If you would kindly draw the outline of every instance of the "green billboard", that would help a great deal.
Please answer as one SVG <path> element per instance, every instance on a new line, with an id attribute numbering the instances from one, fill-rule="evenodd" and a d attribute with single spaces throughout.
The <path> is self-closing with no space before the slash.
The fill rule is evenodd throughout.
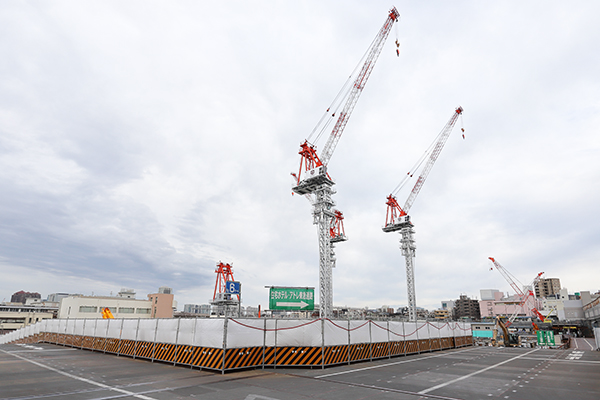
<path id="1" fill-rule="evenodd" d="M 314 310 L 314 288 L 302 287 L 270 287 L 269 300 L 269 308 L 272 310 L 297 310 L 299 311 Z"/>

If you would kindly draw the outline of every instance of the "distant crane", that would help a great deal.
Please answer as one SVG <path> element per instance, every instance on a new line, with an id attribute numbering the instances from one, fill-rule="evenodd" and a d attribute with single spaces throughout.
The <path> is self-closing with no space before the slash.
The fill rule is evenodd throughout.
<path id="1" fill-rule="evenodd" d="M 533 292 L 530 288 L 535 286 L 545 272 L 539 272 L 532 282 L 527 288 L 525 293 L 515 282 L 516 278 L 498 262 L 493 257 L 489 257 L 496 268 L 510 285 L 517 295 L 519 296 L 520 302 L 514 313 L 510 316 L 506 324 L 507 327 L 513 323 L 519 311 L 530 298 L 535 296 Z M 545 318 L 534 306 L 531 310 L 532 313 L 543 322 Z"/>
<path id="2" fill-rule="evenodd" d="M 334 182 L 327 172 L 327 166 L 369 77 L 394 23 L 398 20 L 399 14 L 394 6 L 388 13 L 386 20 L 366 53 L 362 67 L 354 79 L 352 74 L 332 104 L 327 110 L 309 137 L 301 144 L 299 153 L 301 157 L 298 173 L 291 173 L 295 180 L 295 185 L 292 189 L 294 193 L 301 195 L 309 194 L 313 207 L 313 224 L 318 226 L 319 246 L 319 286 L 320 316 L 326 318 L 332 317 L 333 305 L 332 270 L 335 265 L 334 243 L 347 240 L 343 228 L 343 216 L 340 211 L 333 209 L 335 203 L 332 199 Z M 319 139 L 343 104 L 343 108 L 339 112 L 337 120 L 325 144 L 320 156 L 317 155 L 316 146 L 308 141 L 316 133 L 315 141 Z"/>
<path id="3" fill-rule="evenodd" d="M 234 280 L 232 268 L 234 268 L 230 264 L 226 264 L 219 262 L 215 271 L 217 275 L 213 297 L 213 301 L 222 300 L 218 297 L 223 297 L 226 292 L 226 283 Z M 221 294 L 221 296 L 217 295 Z"/>
<path id="4" fill-rule="evenodd" d="M 417 317 L 416 310 L 416 297 L 414 277 L 414 260 L 416 249 L 413 225 L 408 214 L 427 177 L 444 146 L 453 128 L 457 121 L 458 117 L 462 115 L 463 108 L 459 106 L 454 111 L 450 119 L 439 134 L 434 142 L 403 180 L 387 198 L 386 224 L 382 229 L 385 233 L 390 232 L 400 231 L 401 236 L 400 245 L 406 264 L 407 286 L 409 321 L 416 321 Z M 417 181 L 403 207 L 400 206 L 395 196 L 414 174 L 416 170 L 420 167 L 427 157 L 429 157 Z"/>

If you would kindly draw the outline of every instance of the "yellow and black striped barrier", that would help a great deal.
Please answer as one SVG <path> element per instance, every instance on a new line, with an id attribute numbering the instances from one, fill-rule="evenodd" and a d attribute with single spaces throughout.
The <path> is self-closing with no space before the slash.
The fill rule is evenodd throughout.
<path id="1" fill-rule="evenodd" d="M 122 339 L 120 342 L 119 350 L 118 354 L 121 355 L 134 356 L 135 348 L 135 341 L 126 339 Z"/>
<path id="2" fill-rule="evenodd" d="M 179 345 L 178 352 L 177 350 L 176 361 L 174 361 L 178 364 L 187 365 L 191 365 L 191 361 L 193 356 L 194 350 L 196 348 L 195 346 L 185 345 Z"/>
<path id="3" fill-rule="evenodd" d="M 91 350 L 93 349 L 94 337 L 88 336 L 84 336 L 82 340 L 82 344 L 81 346 L 82 348 Z"/>
<path id="4" fill-rule="evenodd" d="M 417 340 L 410 340 L 405 342 L 406 350 L 405 354 L 411 354 L 418 353 L 419 351 L 419 344 Z"/>
<path id="5" fill-rule="evenodd" d="M 264 349 L 263 358 L 264 359 L 263 364 L 265 366 L 275 366 L 275 350 L 277 350 L 273 347 L 267 347 Z"/>
<path id="6" fill-rule="evenodd" d="M 350 361 L 362 361 L 371 359 L 371 345 L 368 343 L 364 343 L 360 344 L 354 344 L 349 346 Z"/>
<path id="7" fill-rule="evenodd" d="M 139 358 L 152 359 L 154 358 L 155 344 L 150 342 L 143 341 L 139 341 L 135 343 L 134 350 L 134 354 L 135 358 Z"/>
<path id="8" fill-rule="evenodd" d="M 106 339 L 104 338 L 95 338 L 95 339 L 92 346 L 93 350 L 104 351 Z"/>
<path id="9" fill-rule="evenodd" d="M 406 342 L 404 341 L 392 341 L 394 342 L 390 342 L 390 355 L 392 356 L 396 356 L 404 354 L 406 351 Z"/>
<path id="10" fill-rule="evenodd" d="M 248 347 L 244 348 L 239 348 L 227 349 L 225 353 L 224 369 L 229 370 L 242 368 L 262 366 L 263 360 L 263 347 Z"/>
<path id="11" fill-rule="evenodd" d="M 343 363 L 347 363 L 349 361 L 348 350 L 348 345 L 341 345 L 339 346 L 329 346 L 324 349 L 324 365 L 327 366 L 339 364 Z"/>
<path id="12" fill-rule="evenodd" d="M 223 358 L 223 349 L 212 348 L 204 347 L 195 347 L 190 364 L 194 366 L 209 369 L 222 370 Z"/>
<path id="13" fill-rule="evenodd" d="M 321 365 L 322 361 L 322 347 L 277 347 L 276 352 L 276 366 L 306 366 Z"/>
<path id="14" fill-rule="evenodd" d="M 371 359 L 385 358 L 389 357 L 390 354 L 389 343 L 385 342 L 380 342 L 382 343 L 372 343 L 371 346 L 372 352 Z"/>
<path id="15" fill-rule="evenodd" d="M 157 343 L 154 348 L 154 354 L 153 359 L 155 360 L 169 362 L 173 362 L 175 361 L 177 345 L 171 344 Z"/>
<path id="16" fill-rule="evenodd" d="M 106 342 L 105 350 L 104 351 L 108 353 L 118 353 L 120 340 L 118 339 L 112 338 L 108 338 Z"/>

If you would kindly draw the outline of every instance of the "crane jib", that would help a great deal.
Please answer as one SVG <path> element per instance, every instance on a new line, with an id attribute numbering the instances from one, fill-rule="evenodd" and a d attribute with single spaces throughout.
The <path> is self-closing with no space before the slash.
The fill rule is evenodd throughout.
<path id="1" fill-rule="evenodd" d="M 361 93 L 365 86 L 386 40 L 394 23 L 398 20 L 399 13 L 395 7 L 392 7 L 384 24 L 378 33 L 367 53 L 368 54 L 357 77 L 356 78 L 338 118 L 335 125 L 328 138 L 320 156 L 320 160 L 323 165 L 327 165 L 338 143 Z M 302 182 L 303 178 L 300 174 L 303 172 L 301 168 L 298 178 L 298 183 Z M 305 166 L 311 163 L 305 162 Z M 301 156 L 304 157 L 301 151 Z"/>

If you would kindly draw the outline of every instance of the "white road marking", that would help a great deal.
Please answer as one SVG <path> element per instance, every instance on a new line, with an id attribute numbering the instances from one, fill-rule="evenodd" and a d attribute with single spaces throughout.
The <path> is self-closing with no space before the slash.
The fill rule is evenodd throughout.
<path id="1" fill-rule="evenodd" d="M 478 348 L 474 348 L 470 349 L 462 350 L 449 353 L 446 353 L 433 356 L 422 357 L 409 360 L 405 360 L 397 362 L 379 365 L 362 368 L 339 372 L 324 375 L 316 376 L 316 379 L 328 377 L 338 375 L 346 374 L 368 370 L 406 363 L 418 361 L 426 359 L 448 356 L 468 351 L 476 350 Z"/>
<path id="2" fill-rule="evenodd" d="M 574 351 L 566 357 L 566 360 L 578 360 L 583 356 L 584 352 L 582 351 Z"/>
<path id="3" fill-rule="evenodd" d="M 441 388 L 459 381 L 469 378 L 473 376 L 487 371 L 512 361 L 525 356 L 531 353 L 538 351 L 538 349 L 535 349 L 528 352 L 518 356 L 512 358 L 491 366 L 485 368 L 474 372 L 470 374 L 465 375 L 442 384 L 417 392 L 420 394 L 425 394 L 437 389 Z"/>
<path id="4" fill-rule="evenodd" d="M 49 370 L 70 378 L 78 380 L 82 382 L 97 386 L 109 390 L 114 391 L 143 400 L 156 400 L 156 399 L 143 395 L 142 395 L 122 389 L 114 387 L 85 378 L 74 375 L 68 373 L 23 357 L 17 354 L 11 353 L 4 350 L 0 349 L 0 351 L 4 353 L 28 362 L 38 366 Z"/>
<path id="5" fill-rule="evenodd" d="M 276 399 L 259 395 L 250 394 L 243 400 L 279 400 L 277 399 Z"/>
<path id="6" fill-rule="evenodd" d="M 43 351 L 44 352 L 48 352 L 67 351 L 74 351 L 79 350 L 74 348 L 54 349 L 48 349 L 38 348 L 40 349 L 32 350 L 23 350 L 5 351 L 5 352 L 10 354 L 15 353 L 24 353 L 39 352 Z"/>

